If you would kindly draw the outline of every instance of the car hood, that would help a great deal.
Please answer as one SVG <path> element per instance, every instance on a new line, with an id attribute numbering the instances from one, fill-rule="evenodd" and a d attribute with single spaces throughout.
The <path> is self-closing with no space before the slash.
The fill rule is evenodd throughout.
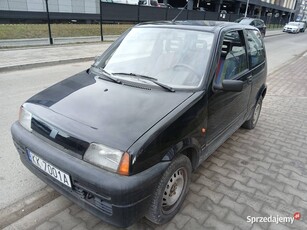
<path id="1" fill-rule="evenodd" d="M 165 116 L 191 96 L 194 92 L 188 92 L 178 91 L 173 93 L 161 88 L 143 86 L 134 84 L 130 85 L 123 85 L 101 79 L 92 75 L 82 72 L 47 89 L 30 98 L 27 102 L 48 109 L 49 113 L 41 112 L 37 109 L 30 108 L 35 115 L 44 119 L 51 123 L 60 129 L 87 142 L 96 142 L 121 150 L 125 151 L 139 138 Z"/>
<path id="2" fill-rule="evenodd" d="M 298 26 L 290 25 L 286 25 L 285 28 L 296 29 L 300 27 Z"/>

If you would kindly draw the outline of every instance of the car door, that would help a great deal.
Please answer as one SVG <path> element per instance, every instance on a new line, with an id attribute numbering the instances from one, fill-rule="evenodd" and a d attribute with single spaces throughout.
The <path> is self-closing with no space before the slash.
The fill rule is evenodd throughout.
<path id="1" fill-rule="evenodd" d="M 246 117 L 249 100 L 251 89 L 251 83 L 250 73 L 248 65 L 247 50 L 243 30 L 232 30 L 224 34 L 217 67 L 214 78 L 211 83 L 213 87 L 211 92 L 208 97 L 208 115 L 207 138 L 207 145 L 211 145 L 217 147 L 222 143 L 236 130 L 241 126 Z M 222 85 L 223 80 L 234 80 L 243 81 L 243 89 L 239 92 L 216 90 L 217 87 Z"/>

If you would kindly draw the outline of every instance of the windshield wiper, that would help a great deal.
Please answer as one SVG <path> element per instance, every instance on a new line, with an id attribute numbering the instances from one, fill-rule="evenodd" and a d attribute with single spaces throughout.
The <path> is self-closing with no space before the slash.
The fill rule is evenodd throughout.
<path id="1" fill-rule="evenodd" d="M 140 78 L 148 79 L 149 80 L 153 80 L 157 81 L 158 79 L 144 75 L 132 73 L 117 72 L 115 73 L 111 73 L 114 75 L 125 75 L 132 76 Z"/>
<path id="2" fill-rule="evenodd" d="M 171 87 L 162 83 L 158 82 L 158 79 L 144 75 L 139 74 L 131 73 L 117 72 L 119 73 L 111 73 L 114 75 L 126 75 L 135 77 L 140 78 L 142 78 L 148 80 L 165 89 L 166 89 L 171 92 L 175 92 L 175 90 Z"/>
<path id="3" fill-rule="evenodd" d="M 92 66 L 92 67 L 97 68 L 104 74 L 104 76 L 116 83 L 121 84 L 123 83 L 118 79 L 114 77 L 112 73 L 110 73 L 101 67 L 97 67 L 93 65 Z M 100 76 L 99 78 L 101 78 Z"/>

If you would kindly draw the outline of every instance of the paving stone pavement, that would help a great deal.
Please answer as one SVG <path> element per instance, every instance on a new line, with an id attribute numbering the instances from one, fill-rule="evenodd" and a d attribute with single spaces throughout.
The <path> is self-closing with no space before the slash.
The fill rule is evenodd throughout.
<path id="1" fill-rule="evenodd" d="M 155 226 L 144 218 L 128 229 L 140 229 L 207 229 L 238 230 L 276 229 L 280 230 L 287 229 L 307 229 L 307 93 L 307 54 L 270 75 L 267 80 L 268 86 L 268 91 L 263 103 L 262 111 L 257 127 L 253 130 L 240 129 L 236 132 L 210 157 L 199 167 L 193 175 L 190 190 L 181 210 L 172 221 L 162 226 Z M 36 215 L 32 215 L 31 224 L 25 225 L 29 221 L 27 216 L 5 229 L 13 229 L 17 226 L 26 226 L 30 229 L 71 229 L 75 230 L 86 229 L 117 229 L 100 220 L 61 196 L 47 205 L 56 208 L 56 203 L 66 203 L 62 210 L 51 211 L 52 217 L 47 218 L 42 214 L 38 216 L 39 210 L 43 211 L 45 207 L 38 209 Z M 247 222 L 247 217 L 266 217 L 270 216 L 291 217 L 297 212 L 301 212 L 301 220 L 294 220 L 293 224 L 287 223 L 256 223 L 252 224 Z"/>

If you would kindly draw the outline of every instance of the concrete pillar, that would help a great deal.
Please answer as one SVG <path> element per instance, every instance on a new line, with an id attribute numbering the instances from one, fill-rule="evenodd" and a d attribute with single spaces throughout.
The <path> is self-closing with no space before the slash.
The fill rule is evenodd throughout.
<path id="1" fill-rule="evenodd" d="M 193 10 L 193 6 L 194 2 L 193 0 L 188 0 L 187 10 L 188 9 L 189 10 Z"/>
<path id="2" fill-rule="evenodd" d="M 240 2 L 236 2 L 235 5 L 235 12 L 234 13 L 238 15 L 240 14 L 240 10 L 242 3 Z"/>
<path id="3" fill-rule="evenodd" d="M 248 14 L 254 16 L 255 5 L 249 4 Z"/>
<path id="4" fill-rule="evenodd" d="M 215 4 L 216 4 L 215 7 L 215 12 L 220 12 L 221 10 L 221 8 L 222 0 L 217 0 Z"/>
<path id="5" fill-rule="evenodd" d="M 266 7 L 262 7 L 261 10 L 261 16 L 266 16 L 266 12 L 267 8 Z"/>

